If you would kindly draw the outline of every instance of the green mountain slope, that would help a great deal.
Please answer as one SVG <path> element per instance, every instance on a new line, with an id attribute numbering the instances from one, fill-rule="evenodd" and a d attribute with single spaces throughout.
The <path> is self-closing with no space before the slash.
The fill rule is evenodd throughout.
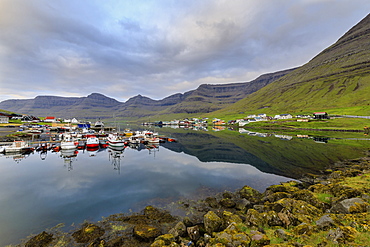
<path id="1" fill-rule="evenodd" d="M 351 29 L 334 44 L 323 51 L 306 64 L 236 103 L 217 112 L 218 115 L 230 114 L 240 112 L 261 112 L 270 113 L 305 112 L 309 111 L 352 108 L 356 109 L 351 113 L 370 113 L 370 102 L 369 98 L 370 92 L 370 15 L 369 15 Z"/>

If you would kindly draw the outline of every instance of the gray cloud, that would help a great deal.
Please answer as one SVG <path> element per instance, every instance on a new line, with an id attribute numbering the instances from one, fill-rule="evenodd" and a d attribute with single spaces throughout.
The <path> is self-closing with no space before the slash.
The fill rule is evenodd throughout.
<path id="1" fill-rule="evenodd" d="M 139 93 L 157 100 L 175 93 L 194 89 L 202 83 L 226 83 L 251 80 L 261 74 L 298 66 L 306 62 L 332 43 L 369 13 L 370 2 L 366 0 L 291 0 L 231 1 L 221 0 L 189 1 L 183 2 L 167 0 L 135 3 L 128 1 L 54 1 L 38 0 L 32 1 L 10 0 L 2 0 L 0 4 L 0 81 L 1 91 L 0 100 L 11 98 L 32 98 L 39 95 L 85 96 L 93 92 L 99 92 L 123 101 Z"/>

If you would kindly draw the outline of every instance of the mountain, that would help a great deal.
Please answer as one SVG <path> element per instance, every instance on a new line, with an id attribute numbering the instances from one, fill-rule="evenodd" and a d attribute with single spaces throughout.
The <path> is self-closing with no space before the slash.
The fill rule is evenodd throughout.
<path id="1" fill-rule="evenodd" d="M 38 96 L 33 99 L 11 99 L 0 102 L 0 108 L 10 111 L 25 114 L 40 116 L 44 116 L 53 115 L 59 117 L 76 117 L 89 119 L 104 118 L 111 118 L 114 116 L 118 118 L 131 119 L 136 119 L 146 117 L 173 114 L 204 113 L 208 113 L 232 104 L 287 74 L 295 69 L 286 70 L 262 75 L 253 81 L 241 83 L 233 83 L 217 85 L 204 84 L 193 90 L 183 93 L 179 93 L 172 95 L 160 100 L 154 100 L 144 96 L 140 95 L 131 98 L 123 103 L 98 93 L 91 94 L 85 97 Z"/>
<path id="2" fill-rule="evenodd" d="M 332 45 L 320 53 L 304 65 L 256 92 L 239 101 L 233 105 L 225 108 L 215 114 L 223 115 L 227 113 L 248 112 L 281 113 L 337 109 L 341 108 L 344 112 L 349 110 L 361 112 L 370 112 L 369 100 L 370 90 L 370 15 L 368 15 L 340 38 Z"/>

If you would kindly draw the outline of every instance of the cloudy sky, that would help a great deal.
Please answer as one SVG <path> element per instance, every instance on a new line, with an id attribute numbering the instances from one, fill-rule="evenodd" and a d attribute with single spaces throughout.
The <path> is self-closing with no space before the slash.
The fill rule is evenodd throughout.
<path id="1" fill-rule="evenodd" d="M 196 89 L 200 84 L 214 84 L 250 81 L 262 74 L 290 68 L 304 64 L 335 41 L 370 12 L 370 0 L 144 0 L 140 1 L 126 0 L 0 0 L 0 100 L 19 98 L 33 98 L 39 95 L 86 96 L 94 92 L 98 92 L 123 102 L 139 94 L 155 99 L 161 99 L 172 94 Z"/>

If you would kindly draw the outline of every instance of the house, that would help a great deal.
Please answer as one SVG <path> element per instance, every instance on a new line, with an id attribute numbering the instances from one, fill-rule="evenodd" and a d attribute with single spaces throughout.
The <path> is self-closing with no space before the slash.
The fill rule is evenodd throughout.
<path id="1" fill-rule="evenodd" d="M 327 112 L 315 112 L 313 113 L 314 119 L 329 119 L 329 114 L 328 116 Z"/>
<path id="2" fill-rule="evenodd" d="M 294 117 L 290 114 L 281 114 L 279 115 L 275 115 L 275 117 L 273 118 L 278 119 L 290 119 Z"/>
<path id="3" fill-rule="evenodd" d="M 47 122 L 52 122 L 50 123 L 56 122 L 56 118 L 52 116 L 48 116 L 42 121 Z"/>
<path id="4" fill-rule="evenodd" d="M 12 116 L 7 115 L 9 114 L 0 113 L 0 123 L 9 123 L 9 118 Z"/>

